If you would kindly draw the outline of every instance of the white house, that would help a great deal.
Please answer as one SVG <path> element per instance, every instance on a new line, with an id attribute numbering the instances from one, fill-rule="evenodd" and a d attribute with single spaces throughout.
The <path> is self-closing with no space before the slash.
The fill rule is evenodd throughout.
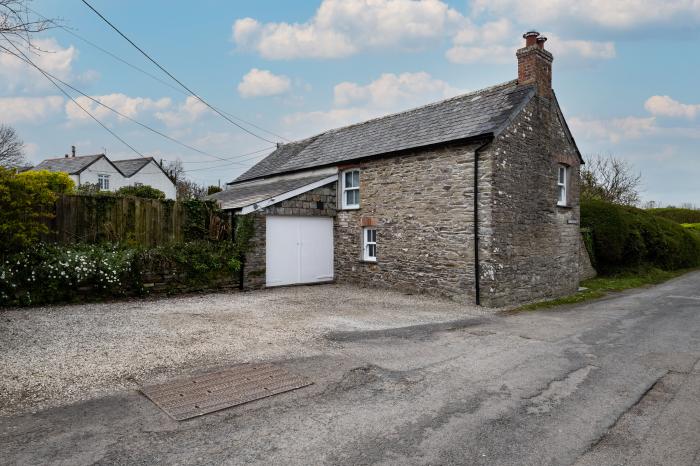
<path id="1" fill-rule="evenodd" d="M 64 172 L 70 175 L 77 187 L 87 183 L 98 185 L 103 191 L 115 191 L 124 186 L 148 185 L 164 192 L 167 199 L 176 199 L 176 188 L 173 181 L 153 158 L 149 157 L 134 159 L 112 161 L 103 154 L 76 156 L 74 148 L 72 154 L 59 158 L 45 159 L 31 170 L 45 170 L 57 172 Z"/>

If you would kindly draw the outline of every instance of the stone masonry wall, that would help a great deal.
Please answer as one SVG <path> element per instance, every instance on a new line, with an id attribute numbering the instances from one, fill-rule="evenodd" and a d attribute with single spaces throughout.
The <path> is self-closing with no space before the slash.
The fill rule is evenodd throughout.
<path id="1" fill-rule="evenodd" d="M 360 169 L 360 210 L 338 210 L 335 227 L 335 273 L 337 282 L 389 288 L 440 295 L 447 295 L 462 301 L 474 302 L 473 207 L 473 169 L 475 145 L 463 144 L 428 150 L 420 150 L 395 157 L 371 160 L 357 165 Z M 377 262 L 364 262 L 362 259 L 362 224 L 377 224 Z"/>
<path id="2" fill-rule="evenodd" d="M 579 160 L 573 145 L 567 138 L 554 101 L 536 96 L 516 118 L 510 126 L 483 153 L 491 163 L 493 184 L 490 213 L 491 230 L 482 231 L 480 235 L 480 271 L 482 304 L 489 306 L 497 306 L 565 295 L 577 291 L 580 240 L 579 224 Z M 567 207 L 557 207 L 557 168 L 559 163 L 567 163 L 570 167 Z"/>
<path id="3" fill-rule="evenodd" d="M 265 272 L 266 266 L 266 215 L 306 216 L 335 216 L 337 203 L 336 196 L 336 182 L 315 189 L 248 215 L 252 216 L 254 233 L 251 239 L 249 251 L 246 255 L 244 269 L 244 288 L 250 289 L 261 288 L 265 286 L 266 280 Z"/>

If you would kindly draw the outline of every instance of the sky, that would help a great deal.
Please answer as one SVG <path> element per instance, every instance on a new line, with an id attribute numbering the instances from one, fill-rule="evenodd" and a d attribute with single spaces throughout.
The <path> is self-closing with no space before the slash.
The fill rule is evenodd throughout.
<path id="1" fill-rule="evenodd" d="M 45 32 L 35 42 L 45 53 L 31 56 L 39 66 L 100 101 L 134 119 L 208 155 L 197 152 L 152 133 L 81 96 L 76 100 L 141 154 L 169 161 L 182 160 L 189 177 L 201 184 L 227 183 L 270 152 L 276 143 L 303 138 L 336 127 L 403 110 L 516 78 L 515 50 L 523 45 L 522 33 L 535 29 L 549 38 L 545 46 L 554 54 L 553 87 L 582 154 L 612 155 L 626 160 L 643 176 L 642 199 L 667 204 L 700 203 L 700 3 L 696 0 L 580 0 L 574 3 L 567 0 L 294 0 L 181 1 L 91 0 L 92 5 L 189 88 L 255 135 L 245 132 L 187 94 L 78 0 L 34 0 L 29 7 L 45 17 L 59 19 L 62 26 Z M 27 156 L 32 163 L 66 154 L 74 144 L 79 155 L 106 152 L 110 158 L 121 159 L 140 156 L 98 125 L 35 70 L 11 56 L 0 54 L 0 123 L 13 125 L 25 142 Z"/>

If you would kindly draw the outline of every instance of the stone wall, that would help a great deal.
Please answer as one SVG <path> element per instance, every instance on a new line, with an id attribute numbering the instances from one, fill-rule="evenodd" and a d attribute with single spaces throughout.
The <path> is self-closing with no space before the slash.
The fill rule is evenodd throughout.
<path id="1" fill-rule="evenodd" d="M 474 301 L 473 208 L 473 176 L 474 150 L 479 146 L 462 144 L 428 150 L 419 150 L 396 157 L 377 159 L 356 165 L 360 170 L 360 210 L 338 210 L 335 227 L 335 273 L 337 282 L 389 288 L 447 296 L 470 302 Z M 362 259 L 362 224 L 377 224 L 377 262 L 364 262 Z"/>
<path id="2" fill-rule="evenodd" d="M 571 294 L 577 290 L 580 242 L 579 221 L 579 160 L 572 142 L 568 139 L 560 119 L 556 101 L 536 96 L 516 118 L 512 123 L 484 152 L 491 164 L 493 187 L 490 193 L 490 207 L 484 209 L 484 219 L 491 228 L 480 231 L 480 269 L 482 305 L 497 306 Z M 557 207 L 557 171 L 559 162 L 570 165 L 568 207 Z"/>
<path id="3" fill-rule="evenodd" d="M 317 188 L 290 199 L 278 203 L 256 212 L 249 214 L 253 219 L 253 227 L 254 231 L 250 243 L 249 251 L 246 255 L 244 267 L 244 287 L 248 289 L 261 288 L 265 286 L 266 280 L 265 272 L 266 266 L 266 215 L 304 216 L 334 216 L 336 212 L 337 201 L 336 192 L 336 182 Z"/>

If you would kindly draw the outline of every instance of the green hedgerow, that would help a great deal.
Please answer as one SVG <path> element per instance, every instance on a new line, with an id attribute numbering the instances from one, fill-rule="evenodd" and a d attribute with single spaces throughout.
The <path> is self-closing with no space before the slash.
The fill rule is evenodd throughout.
<path id="1" fill-rule="evenodd" d="M 599 271 L 604 274 L 631 267 L 636 267 L 647 264 L 665 270 L 673 270 L 700 266 L 700 239 L 671 220 L 653 215 L 641 209 L 592 200 L 581 202 L 581 224 L 592 231 L 596 263 Z"/>

